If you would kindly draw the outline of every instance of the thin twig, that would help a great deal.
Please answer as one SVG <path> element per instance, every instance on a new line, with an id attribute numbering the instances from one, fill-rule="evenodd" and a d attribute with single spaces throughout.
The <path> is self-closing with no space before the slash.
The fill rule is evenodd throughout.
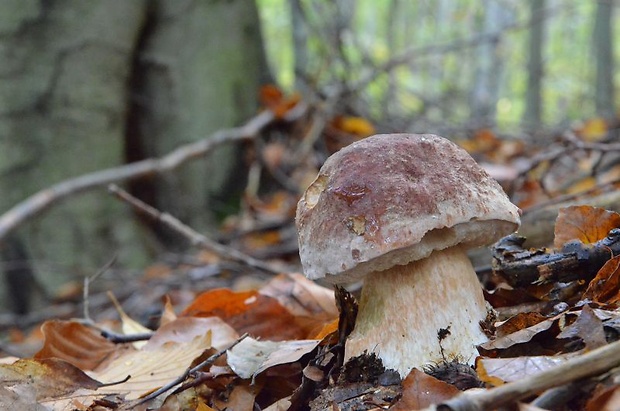
<path id="1" fill-rule="evenodd" d="M 180 384 L 187 379 L 187 377 L 214 363 L 217 359 L 248 337 L 247 332 L 241 336 L 228 347 L 214 354 L 199 364 L 192 368 L 188 368 L 185 372 L 174 380 L 149 394 L 140 400 L 137 405 L 145 403 L 155 398 Z"/>
<path id="2" fill-rule="evenodd" d="M 279 274 L 282 270 L 233 248 L 218 243 L 199 233 L 176 218 L 168 213 L 162 212 L 138 199 L 112 183 L 109 187 L 109 191 L 138 210 L 153 219 L 164 224 L 176 232 L 188 239 L 192 245 L 204 248 L 214 252 L 230 260 L 241 262 L 253 268 L 257 268 L 270 273 Z"/>
<path id="3" fill-rule="evenodd" d="M 174 170 L 190 160 L 204 156 L 218 146 L 227 143 L 254 138 L 260 131 L 274 120 L 274 114 L 270 111 L 266 110 L 254 117 L 241 127 L 221 130 L 204 139 L 180 147 L 160 158 L 147 159 L 133 163 L 87 174 L 74 178 L 66 180 L 40 191 L 22 201 L 0 216 L 0 241 L 30 218 L 46 210 L 56 203 L 71 195 L 111 184 L 135 179 L 151 175 L 160 175 Z M 305 105 L 300 104 L 288 113 L 284 120 L 298 118 L 305 110 Z"/>
<path id="4" fill-rule="evenodd" d="M 117 260 L 117 255 L 114 255 L 110 260 L 93 275 L 90 277 L 84 277 L 83 296 L 83 312 L 84 318 L 88 321 L 92 321 L 90 317 L 89 308 L 89 293 L 90 283 L 94 281 L 113 266 Z"/>

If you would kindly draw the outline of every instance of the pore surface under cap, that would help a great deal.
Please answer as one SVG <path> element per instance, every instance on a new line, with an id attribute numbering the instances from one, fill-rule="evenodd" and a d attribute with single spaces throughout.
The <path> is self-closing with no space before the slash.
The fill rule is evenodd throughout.
<path id="1" fill-rule="evenodd" d="M 403 264 L 426 257 L 435 249 L 441 250 L 460 243 L 469 248 L 493 243 L 499 238 L 516 230 L 519 223 L 518 209 L 509 200 L 499 185 L 462 149 L 448 140 L 434 135 L 388 134 L 372 136 L 348 146 L 333 155 L 325 162 L 318 175 L 298 203 L 296 221 L 298 227 L 300 255 L 305 274 L 312 279 L 325 278 L 334 283 L 353 281 L 362 277 L 369 272 L 383 270 L 397 264 Z"/>

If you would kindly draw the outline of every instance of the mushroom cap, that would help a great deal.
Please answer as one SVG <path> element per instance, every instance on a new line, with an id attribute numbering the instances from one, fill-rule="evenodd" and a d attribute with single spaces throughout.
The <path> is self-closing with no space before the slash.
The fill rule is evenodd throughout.
<path id="1" fill-rule="evenodd" d="M 430 134 L 386 134 L 372 136 L 349 145 L 329 157 L 320 170 L 317 177 L 298 202 L 296 217 L 301 262 L 306 276 L 311 279 L 324 278 L 333 283 L 344 283 L 361 279 L 369 272 L 379 271 L 425 258 L 434 250 L 440 250 L 460 244 L 468 248 L 491 244 L 500 238 L 515 231 L 520 224 L 519 209 L 511 203 L 499 184 L 486 173 L 464 149 L 444 138 Z"/>

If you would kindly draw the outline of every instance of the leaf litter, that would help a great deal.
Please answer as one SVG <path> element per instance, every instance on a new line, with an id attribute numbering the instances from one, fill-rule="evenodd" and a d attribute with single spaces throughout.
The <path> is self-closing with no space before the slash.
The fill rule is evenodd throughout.
<path id="1" fill-rule="evenodd" d="M 147 269 L 138 289 L 142 310 L 133 309 L 130 289 L 118 291 L 120 303 L 105 308 L 106 315 L 96 322 L 54 319 L 41 324 L 42 342 L 32 358 L 6 359 L 0 367 L 0 409 L 100 410 L 125 409 L 197 410 L 376 409 L 414 410 L 455 399 L 463 392 L 491 393 L 494 388 L 522 382 L 616 341 L 620 335 L 620 285 L 619 262 L 611 233 L 620 227 L 620 214 L 581 204 L 560 209 L 550 247 L 524 248 L 522 242 L 503 243 L 499 258 L 523 264 L 541 257 L 547 259 L 536 267 L 535 277 L 522 283 L 502 274 L 501 263 L 484 281 L 486 298 L 497 314 L 485 326 L 492 338 L 481 346 L 475 368 L 448 373 L 451 361 L 423 370 L 414 370 L 402 381 L 378 364 L 364 362 L 342 365 L 342 344 L 356 317 L 349 295 L 309 281 L 299 273 L 268 276 L 254 270 L 248 275 L 240 275 L 244 268 L 211 252 L 199 252 L 174 265 L 158 263 Z M 572 139 L 565 140 L 566 147 L 549 154 L 516 141 L 503 141 L 490 130 L 480 130 L 461 142 L 507 189 L 526 211 L 558 198 L 618 188 L 613 166 L 606 174 L 591 175 L 594 149 L 576 154 L 568 149 L 582 147 Z M 259 145 L 257 156 L 278 182 L 288 188 L 259 197 L 257 189 L 247 189 L 241 213 L 225 222 L 221 240 L 233 247 L 286 268 L 296 261 L 290 231 L 296 199 L 290 188 L 303 189 L 317 172 L 314 160 L 294 163 L 305 140 L 294 136 L 289 139 L 272 138 Z M 617 409 L 620 403 L 618 373 L 611 371 L 585 385 L 579 395 L 559 404 L 560 409 Z M 375 131 L 372 122 L 350 113 L 338 113 L 328 122 L 321 138 L 328 154 Z M 264 106 L 282 122 L 287 113 L 301 103 L 298 95 L 287 97 L 278 88 L 266 87 L 260 96 Z M 605 130 L 595 118 L 573 133 L 587 143 L 606 144 Z M 100 331 L 113 330 L 120 335 L 150 334 L 149 341 L 111 343 Z M 559 172 L 567 157 L 575 158 L 573 173 Z M 588 261 L 593 249 L 605 256 L 599 267 Z M 540 410 L 535 401 L 517 404 L 521 410 Z M 281 136 L 292 131 L 280 123 L 273 134 Z M 588 271 L 578 264 L 564 265 L 563 261 L 591 264 Z M 307 129 L 312 119 L 304 118 L 298 129 Z M 176 382 L 173 386 L 150 399 L 161 387 Z M 148 319 L 139 315 L 148 310 Z M 466 388 L 459 383 L 468 379 Z"/>

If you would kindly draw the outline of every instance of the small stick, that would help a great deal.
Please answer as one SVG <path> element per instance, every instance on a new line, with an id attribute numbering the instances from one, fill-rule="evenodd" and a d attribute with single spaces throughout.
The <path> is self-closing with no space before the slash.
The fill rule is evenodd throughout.
<path id="1" fill-rule="evenodd" d="M 90 282 L 94 281 L 114 265 L 117 260 L 117 256 L 115 255 L 102 267 L 93 275 L 90 277 L 84 277 L 83 296 L 83 312 L 84 318 L 88 321 L 92 321 L 90 317 L 89 308 L 89 290 Z"/>
<path id="2" fill-rule="evenodd" d="M 153 219 L 164 224 L 175 231 L 188 239 L 192 245 L 201 247 L 215 252 L 231 260 L 241 262 L 251 267 L 257 268 L 270 273 L 279 274 L 282 270 L 237 250 L 218 243 L 197 232 L 170 214 L 162 212 L 138 199 L 112 183 L 109 187 L 109 191 L 141 212 Z"/>
<path id="3" fill-rule="evenodd" d="M 192 368 L 188 368 L 185 372 L 174 380 L 163 386 L 155 391 L 152 392 L 143 398 L 135 405 L 139 405 L 151 400 L 171 389 L 175 386 L 180 384 L 189 376 L 199 371 L 203 368 L 212 364 L 220 357 L 235 346 L 248 337 L 249 333 L 246 333 L 241 336 L 228 347 L 214 354 L 199 364 Z"/>

